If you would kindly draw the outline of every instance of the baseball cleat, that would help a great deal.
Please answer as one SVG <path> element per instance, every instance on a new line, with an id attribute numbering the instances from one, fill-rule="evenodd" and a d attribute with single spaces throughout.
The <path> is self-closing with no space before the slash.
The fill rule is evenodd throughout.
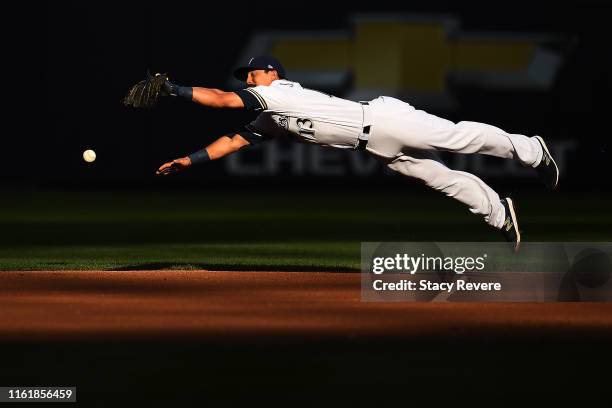
<path id="1" fill-rule="evenodd" d="M 513 247 L 514 252 L 518 252 L 520 245 L 521 241 L 521 237 L 518 224 L 515 207 L 513 201 L 508 197 L 501 200 L 502 205 L 504 206 L 505 212 L 505 218 L 504 223 L 501 229 L 502 233 L 507 241 L 511 243 Z"/>
<path id="2" fill-rule="evenodd" d="M 559 170 L 557 165 L 549 151 L 545 142 L 542 137 L 538 136 L 533 136 L 540 144 L 542 148 L 543 154 L 540 164 L 535 168 L 538 172 L 540 178 L 547 188 L 552 190 L 557 186 L 559 177 Z"/>

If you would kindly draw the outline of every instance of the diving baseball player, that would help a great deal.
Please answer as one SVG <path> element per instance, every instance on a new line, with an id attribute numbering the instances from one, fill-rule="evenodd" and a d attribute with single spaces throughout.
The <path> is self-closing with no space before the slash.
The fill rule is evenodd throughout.
<path id="1" fill-rule="evenodd" d="M 156 77 L 161 87 L 160 94 L 183 97 L 208 107 L 246 109 L 260 112 L 254 121 L 235 133 L 222 136 L 202 150 L 164 164 L 158 169 L 157 174 L 166 175 L 209 160 L 216 160 L 241 149 L 277 137 L 288 136 L 300 142 L 312 143 L 335 148 L 367 151 L 393 170 L 418 180 L 466 205 L 472 213 L 481 215 L 488 224 L 502 231 L 506 239 L 518 250 L 521 239 L 515 206 L 511 198 L 502 198 L 476 175 L 447 168 L 433 152 L 442 151 L 469 154 L 476 153 L 517 160 L 524 166 L 535 168 L 547 188 L 554 189 L 557 185 L 560 172 L 543 139 L 539 136 L 529 137 L 518 134 L 511 134 L 491 125 L 474 122 L 452 122 L 416 109 L 406 102 L 387 96 L 381 96 L 370 101 L 354 102 L 302 87 L 299 83 L 288 80 L 281 62 L 271 57 L 259 56 L 250 59 L 247 65 L 235 70 L 234 76 L 247 84 L 248 88 L 235 92 L 226 92 L 215 89 L 179 86 L 168 81 L 166 76 Z"/>

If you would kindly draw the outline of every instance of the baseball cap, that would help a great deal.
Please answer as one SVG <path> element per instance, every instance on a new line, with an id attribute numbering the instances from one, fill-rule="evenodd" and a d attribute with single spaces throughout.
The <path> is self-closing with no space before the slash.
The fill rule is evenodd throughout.
<path id="1" fill-rule="evenodd" d="M 266 70 L 276 70 L 280 78 L 285 79 L 285 69 L 279 61 L 273 57 L 269 56 L 257 56 L 251 58 L 246 66 L 242 66 L 238 68 L 234 71 L 234 77 L 241 81 L 246 81 L 248 73 L 253 70 L 261 69 Z"/>

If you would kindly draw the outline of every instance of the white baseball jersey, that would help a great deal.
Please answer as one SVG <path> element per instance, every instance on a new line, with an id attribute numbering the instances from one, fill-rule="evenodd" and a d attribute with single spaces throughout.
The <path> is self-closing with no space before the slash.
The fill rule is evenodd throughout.
<path id="1" fill-rule="evenodd" d="M 537 139 L 517 134 L 511 134 L 493 126 L 475 122 L 461 122 L 457 124 L 416 109 L 407 103 L 391 97 L 378 97 L 365 105 L 304 88 L 299 83 L 283 80 L 275 80 L 268 86 L 257 86 L 237 92 L 247 109 L 263 111 L 243 132 L 237 132 L 252 143 L 256 143 L 267 138 L 289 134 L 303 141 L 340 148 L 363 148 L 386 163 L 389 168 L 407 176 L 422 180 L 427 185 L 469 206 L 471 212 L 484 216 L 486 222 L 498 228 L 502 227 L 506 216 L 504 207 L 497 193 L 476 176 L 465 172 L 450 170 L 428 151 L 447 151 L 461 153 L 478 153 L 517 160 L 526 166 L 537 167 L 544 153 Z"/>
<path id="2" fill-rule="evenodd" d="M 355 148 L 358 143 L 358 138 L 364 128 L 364 109 L 360 103 L 339 98 L 314 90 L 303 88 L 299 83 L 282 79 L 273 81 L 269 86 L 258 86 L 245 89 L 237 92 L 243 101 L 247 109 L 262 110 L 258 117 L 246 127 L 248 132 L 237 132 L 252 143 L 257 143 L 261 139 L 285 135 L 289 135 L 297 138 L 301 141 L 340 148 Z"/>

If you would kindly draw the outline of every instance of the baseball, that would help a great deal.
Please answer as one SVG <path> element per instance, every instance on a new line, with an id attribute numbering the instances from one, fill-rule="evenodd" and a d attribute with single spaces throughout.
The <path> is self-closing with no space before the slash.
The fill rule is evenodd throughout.
<path id="1" fill-rule="evenodd" d="M 88 149 L 83 152 L 83 158 L 86 162 L 90 163 L 95 161 L 96 159 L 96 153 L 92 150 Z"/>

